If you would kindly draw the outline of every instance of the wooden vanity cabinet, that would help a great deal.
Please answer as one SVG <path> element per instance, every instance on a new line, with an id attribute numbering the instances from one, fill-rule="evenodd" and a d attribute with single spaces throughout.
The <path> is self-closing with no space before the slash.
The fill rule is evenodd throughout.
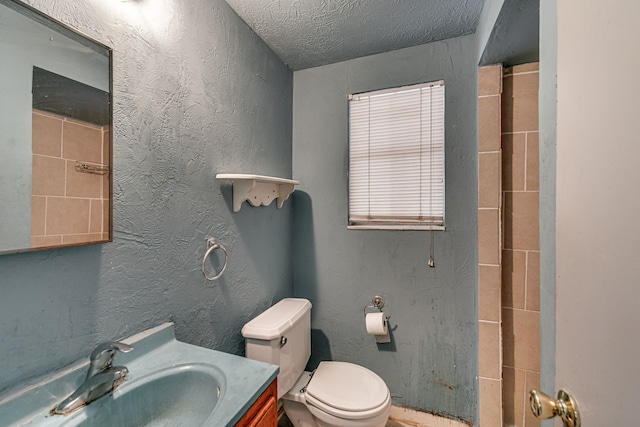
<path id="1" fill-rule="evenodd" d="M 236 425 L 236 427 L 277 427 L 278 417 L 277 390 L 277 378 L 269 386 L 261 395 Z"/>

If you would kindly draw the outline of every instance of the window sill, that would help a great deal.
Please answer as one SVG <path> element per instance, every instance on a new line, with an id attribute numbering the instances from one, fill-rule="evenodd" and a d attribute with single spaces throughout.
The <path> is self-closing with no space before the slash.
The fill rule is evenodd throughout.
<path id="1" fill-rule="evenodd" d="M 427 230 L 444 231 L 446 226 L 440 225 L 394 225 L 370 224 L 368 225 L 348 225 L 346 229 L 353 230 L 398 230 L 402 231 L 421 230 Z"/>

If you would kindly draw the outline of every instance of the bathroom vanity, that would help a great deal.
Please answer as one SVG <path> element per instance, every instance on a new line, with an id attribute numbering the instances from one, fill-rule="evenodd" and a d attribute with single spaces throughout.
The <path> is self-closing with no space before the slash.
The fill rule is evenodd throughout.
<path id="1" fill-rule="evenodd" d="M 274 380 L 245 414 L 235 427 L 276 427 L 278 419 L 277 390 L 277 380 Z"/>
<path id="2" fill-rule="evenodd" d="M 134 349 L 127 353 L 116 353 L 112 364 L 127 368 L 127 379 L 113 391 L 66 415 L 52 414 L 52 410 L 86 382 L 89 363 L 86 357 L 71 366 L 0 395 L 0 426 L 63 427 L 96 427 L 110 425 L 129 427 L 144 425 L 183 425 L 209 427 L 277 427 L 277 366 L 176 341 L 173 324 L 166 323 L 121 341 Z"/>

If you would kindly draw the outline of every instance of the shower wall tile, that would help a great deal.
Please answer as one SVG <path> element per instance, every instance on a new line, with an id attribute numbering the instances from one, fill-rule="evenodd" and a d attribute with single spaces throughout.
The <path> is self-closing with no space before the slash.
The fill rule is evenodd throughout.
<path id="1" fill-rule="evenodd" d="M 538 72 L 506 75 L 503 81 L 502 110 L 502 131 L 507 133 L 516 132 L 538 131 Z"/>
<path id="2" fill-rule="evenodd" d="M 108 235 L 110 226 L 110 216 L 111 208 L 110 201 L 107 199 L 103 199 L 102 208 L 103 209 L 102 216 L 102 232 L 107 234 L 108 239 Z"/>
<path id="3" fill-rule="evenodd" d="M 524 408 L 524 416 L 525 414 L 524 425 L 526 427 L 540 427 L 541 421 L 533 416 L 533 413 L 529 409 L 528 400 L 528 396 L 529 390 L 535 389 L 540 391 L 540 375 L 538 372 L 525 371 Z"/>
<path id="4" fill-rule="evenodd" d="M 526 186 L 525 190 L 530 191 L 539 191 L 539 132 L 530 132 L 526 134 Z"/>
<path id="5" fill-rule="evenodd" d="M 110 145 L 110 126 L 104 126 L 102 129 L 103 133 L 102 134 L 102 156 L 101 163 L 105 165 L 109 165 L 111 160 L 110 157 L 110 153 L 109 149 Z"/>
<path id="6" fill-rule="evenodd" d="M 62 244 L 62 236 L 32 236 L 31 241 L 31 245 L 33 248 L 55 246 Z"/>
<path id="7" fill-rule="evenodd" d="M 47 205 L 47 210 L 46 229 L 48 234 L 73 234 L 88 233 L 89 229 L 90 205 L 90 201 L 86 199 L 60 198 L 55 197 L 49 197 Z"/>
<path id="8" fill-rule="evenodd" d="M 504 69 L 502 101 L 503 145 L 503 220 L 504 246 L 502 256 L 502 300 L 504 399 L 504 425 L 517 427 L 541 425 L 532 417 L 528 408 L 528 390 L 539 387 L 540 349 L 539 242 L 539 182 L 538 99 L 538 63 L 532 63 Z"/>
<path id="9" fill-rule="evenodd" d="M 526 278 L 527 270 L 527 255 L 525 251 L 503 250 L 502 255 L 502 287 L 501 291 L 502 299 L 502 307 L 525 309 Z"/>
<path id="10" fill-rule="evenodd" d="M 527 258 L 526 283 L 526 303 L 525 310 L 540 312 L 540 253 L 535 251 L 527 251 Z"/>
<path id="11" fill-rule="evenodd" d="M 501 119 L 500 120 L 501 98 L 498 94 L 479 98 L 478 103 L 478 117 L 479 147 L 480 152 L 499 151 L 500 147 Z"/>
<path id="12" fill-rule="evenodd" d="M 32 114 L 32 153 L 49 156 L 60 157 L 62 146 L 62 120 L 54 116 L 41 114 L 34 111 Z"/>
<path id="13" fill-rule="evenodd" d="M 66 160 L 66 174 L 67 178 L 66 185 L 66 197 L 72 197 L 93 198 L 102 199 L 103 179 L 104 175 L 92 174 L 78 171 L 75 169 L 76 163 L 74 160 Z"/>
<path id="14" fill-rule="evenodd" d="M 501 175 L 501 152 L 486 152 L 484 153 L 479 153 L 479 172 L 483 179 L 479 181 L 478 203 L 480 208 L 499 208 L 501 199 L 500 183 Z"/>
<path id="15" fill-rule="evenodd" d="M 537 312 L 507 308 L 503 308 L 502 312 L 503 330 L 504 337 L 503 348 L 503 360 L 504 366 L 513 367 L 531 371 L 540 372 L 540 334 L 539 330 L 540 314 Z"/>
<path id="16" fill-rule="evenodd" d="M 498 65 L 479 68 L 478 85 L 478 122 L 479 144 L 478 167 L 478 253 L 479 271 L 478 296 L 479 336 L 478 340 L 479 352 L 479 386 L 480 426 L 500 426 L 502 422 L 502 383 L 501 274 L 501 255 L 502 247 L 501 224 L 502 188 L 501 115 L 502 67 Z"/>
<path id="17" fill-rule="evenodd" d="M 480 378 L 479 381 L 480 416 L 480 425 L 490 427 L 502 426 L 502 382 L 503 381 L 485 378 Z"/>
<path id="18" fill-rule="evenodd" d="M 484 264 L 499 265 L 500 261 L 500 213 L 499 209 L 482 209 L 478 211 L 478 259 L 480 264 Z"/>
<path id="19" fill-rule="evenodd" d="M 502 93 L 503 97 L 507 97 L 520 98 L 533 96 L 537 97 L 539 85 L 538 80 L 539 75 L 538 72 L 527 72 L 525 73 L 517 73 L 505 74 L 503 82 L 503 91 Z M 537 128 L 532 129 L 537 131 Z"/>
<path id="20" fill-rule="evenodd" d="M 102 159 L 101 163 L 106 166 L 110 166 L 111 161 L 109 148 L 110 146 L 110 137 L 109 126 L 105 126 L 103 129 L 102 154 Z M 102 194 L 104 199 L 108 199 L 110 191 L 110 178 L 111 170 L 107 175 L 102 175 Z"/>
<path id="21" fill-rule="evenodd" d="M 109 128 L 81 122 L 38 110 L 32 110 L 32 148 L 33 154 L 32 189 L 32 246 L 47 246 L 65 243 L 79 243 L 99 240 L 103 240 L 103 234 L 108 236 L 109 216 L 109 190 L 110 176 L 84 173 L 75 170 L 76 160 L 101 164 L 105 158 L 109 162 Z"/>
<path id="22" fill-rule="evenodd" d="M 502 134 L 502 187 L 503 191 L 525 191 L 526 134 L 520 133 L 518 134 Z"/>
<path id="23" fill-rule="evenodd" d="M 500 322 L 501 298 L 501 288 L 500 266 L 494 265 L 479 265 L 479 288 L 478 292 L 479 306 L 479 320 Z"/>
<path id="24" fill-rule="evenodd" d="M 41 236 L 45 234 L 45 226 L 46 204 L 46 197 L 40 196 L 32 196 L 31 211 L 32 209 L 31 220 L 31 230 L 32 236 Z"/>
<path id="25" fill-rule="evenodd" d="M 500 380 L 502 377 L 502 371 L 500 362 L 501 356 L 501 349 L 500 324 L 496 322 L 479 321 L 479 345 L 480 349 L 479 356 L 479 375 L 484 378 L 490 378 Z"/>
<path id="26" fill-rule="evenodd" d="M 524 421 L 524 402 L 523 398 L 525 393 L 525 371 L 509 367 L 503 367 L 504 374 L 503 391 L 504 425 L 505 427 L 518 426 L 522 426 Z"/>
<path id="27" fill-rule="evenodd" d="M 494 65 L 492 66 L 487 66 L 479 68 L 479 87 L 478 96 L 495 95 L 502 93 L 502 65 Z"/>
<path id="28" fill-rule="evenodd" d="M 504 75 L 506 76 L 515 74 L 519 74 L 539 71 L 539 62 L 532 62 L 534 63 L 529 63 L 517 65 L 512 67 L 504 68 Z"/>
<path id="29" fill-rule="evenodd" d="M 102 233 L 103 229 L 103 201 L 100 199 L 96 200 L 90 200 L 90 220 L 89 233 Z"/>
<path id="30" fill-rule="evenodd" d="M 504 192 L 504 247 L 508 249 L 534 250 L 539 251 L 539 192 Z"/>
<path id="31" fill-rule="evenodd" d="M 63 124 L 63 157 L 67 159 L 96 163 L 101 163 L 102 159 L 102 146 L 103 132 L 100 127 L 83 124 L 70 120 L 65 120 Z"/>
<path id="32" fill-rule="evenodd" d="M 51 196 L 65 196 L 65 181 L 66 177 L 65 162 L 63 159 L 37 155 L 33 155 L 32 160 L 32 195 Z"/>
<path id="33" fill-rule="evenodd" d="M 110 196 L 110 172 L 106 174 L 101 176 L 101 194 L 103 199 L 108 199 Z"/>
<path id="34" fill-rule="evenodd" d="M 504 367 L 504 374 L 503 390 L 504 402 L 504 427 L 516 427 L 524 426 L 526 427 L 540 427 L 540 421 L 534 417 L 529 408 L 528 399 L 528 392 L 532 389 L 539 389 L 539 373 L 508 367 Z"/>
<path id="35" fill-rule="evenodd" d="M 102 233 L 90 233 L 86 234 L 80 234 L 76 235 L 72 234 L 62 235 L 62 244 L 73 244 L 80 243 L 93 242 L 98 241 L 102 239 Z"/>

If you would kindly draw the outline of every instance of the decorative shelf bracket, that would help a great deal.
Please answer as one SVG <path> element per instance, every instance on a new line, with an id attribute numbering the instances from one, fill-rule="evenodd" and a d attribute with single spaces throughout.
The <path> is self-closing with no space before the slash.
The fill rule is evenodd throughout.
<path id="1" fill-rule="evenodd" d="M 231 179 L 233 183 L 233 211 L 237 213 L 240 209 L 242 204 L 246 199 L 252 206 L 268 206 L 277 198 L 277 208 L 282 208 L 284 202 L 294 190 L 299 181 L 281 178 L 257 175 L 241 174 L 217 174 L 216 179 Z"/>

